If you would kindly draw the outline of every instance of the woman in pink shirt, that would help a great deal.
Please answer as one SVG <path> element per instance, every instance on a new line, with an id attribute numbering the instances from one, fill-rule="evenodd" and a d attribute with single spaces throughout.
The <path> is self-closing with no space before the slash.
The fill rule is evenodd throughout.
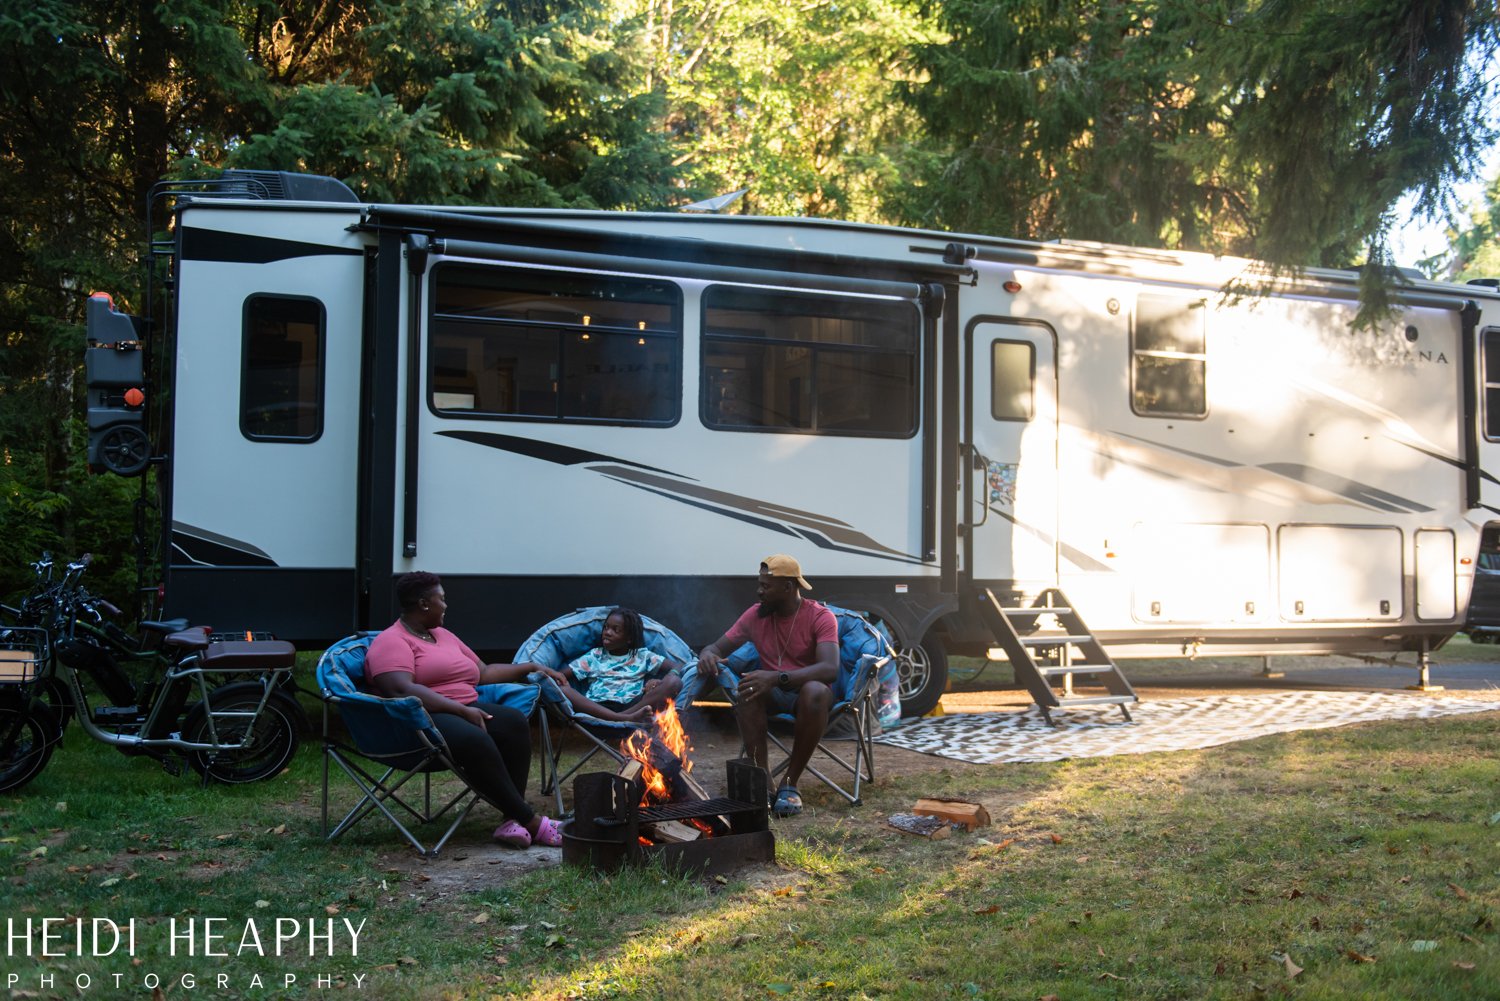
<path id="1" fill-rule="evenodd" d="M 524 680 L 527 674 L 537 670 L 562 682 L 560 673 L 532 664 L 486 664 L 454 634 L 442 627 L 447 605 L 439 576 L 420 571 L 403 575 L 396 581 L 396 596 L 401 608 L 399 620 L 373 639 L 366 659 L 366 675 L 375 694 L 385 697 L 417 696 L 446 742 L 454 763 L 472 788 L 506 817 L 494 834 L 496 840 L 511 847 L 525 848 L 534 843 L 549 846 L 561 845 L 560 825 L 533 810 L 523 796 L 531 764 L 530 728 L 525 717 L 514 709 L 478 701 L 477 685 Z"/>

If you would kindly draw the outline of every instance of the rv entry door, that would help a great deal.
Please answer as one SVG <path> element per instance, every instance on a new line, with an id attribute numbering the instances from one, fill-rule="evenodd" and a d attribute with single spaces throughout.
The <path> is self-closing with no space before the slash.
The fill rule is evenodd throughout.
<path id="1" fill-rule="evenodd" d="M 1041 322 L 989 319 L 972 322 L 969 329 L 968 389 L 966 487 L 966 566 L 972 582 L 1015 584 L 1026 590 L 1055 585 L 1057 577 L 1057 414 L 1056 333 Z"/>

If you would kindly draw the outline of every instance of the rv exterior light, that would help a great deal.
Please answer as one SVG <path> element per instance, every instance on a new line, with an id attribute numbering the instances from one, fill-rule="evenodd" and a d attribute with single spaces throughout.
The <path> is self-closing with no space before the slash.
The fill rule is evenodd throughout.
<path id="1" fill-rule="evenodd" d="M 1465 566 L 1471 565 L 1472 561 L 1469 557 L 1461 557 L 1459 563 Z"/>
<path id="2" fill-rule="evenodd" d="M 643 346 L 646 344 L 646 340 L 644 337 L 640 337 L 637 341 L 638 346 Z"/>
<path id="3" fill-rule="evenodd" d="M 638 329 L 644 331 L 646 328 L 646 322 L 643 320 L 638 321 Z"/>
<path id="4" fill-rule="evenodd" d="M 140 406 L 144 403 L 145 399 L 144 393 L 138 388 L 129 388 L 123 395 L 123 399 L 128 406 L 136 407 Z"/>
<path id="5" fill-rule="evenodd" d="M 585 332 L 580 335 L 580 340 L 584 341 L 588 341 L 590 339 L 590 335 L 586 332 Z"/>
<path id="6" fill-rule="evenodd" d="M 1003 283 L 1003 289 L 1008 293 L 1014 294 L 1020 292 L 1022 289 L 1022 285 L 1018 282 L 1012 279 Z"/>
<path id="7" fill-rule="evenodd" d="M 591 322 L 591 315 L 585 314 L 582 318 L 582 324 L 585 326 L 589 326 Z"/>

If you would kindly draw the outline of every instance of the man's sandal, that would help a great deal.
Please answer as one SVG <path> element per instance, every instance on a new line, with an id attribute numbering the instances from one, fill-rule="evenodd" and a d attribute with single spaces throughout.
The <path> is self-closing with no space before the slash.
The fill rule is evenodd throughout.
<path id="1" fill-rule="evenodd" d="M 791 817 L 801 813 L 803 807 L 802 799 L 795 786 L 783 785 L 777 791 L 771 811 L 778 817 Z"/>

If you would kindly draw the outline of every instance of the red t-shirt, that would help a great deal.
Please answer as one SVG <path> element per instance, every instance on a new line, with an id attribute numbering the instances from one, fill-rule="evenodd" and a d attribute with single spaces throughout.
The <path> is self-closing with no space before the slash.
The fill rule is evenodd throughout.
<path id="1" fill-rule="evenodd" d="M 774 615 L 760 616 L 759 605 L 753 605 L 739 617 L 727 633 L 731 651 L 748 640 L 755 646 L 761 662 L 761 669 L 777 671 L 801 669 L 812 665 L 817 659 L 816 646 L 821 643 L 838 643 L 838 630 L 836 617 L 828 608 L 814 601 L 803 598 L 795 615 L 782 619 Z"/>
<path id="2" fill-rule="evenodd" d="M 429 643 L 411 634 L 399 621 L 377 635 L 370 645 L 366 659 L 366 674 L 370 676 L 396 671 L 412 674 L 414 682 L 431 689 L 438 694 L 466 705 L 476 702 L 478 695 L 475 687 L 480 677 L 481 659 L 450 631 L 440 627 L 431 630 L 435 642 Z"/>

